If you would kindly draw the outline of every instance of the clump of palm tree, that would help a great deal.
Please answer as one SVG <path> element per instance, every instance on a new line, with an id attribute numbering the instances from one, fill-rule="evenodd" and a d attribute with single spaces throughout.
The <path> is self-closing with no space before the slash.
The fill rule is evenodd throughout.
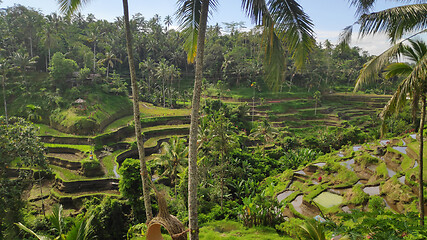
<path id="1" fill-rule="evenodd" d="M 299 226 L 303 231 L 303 236 L 299 239 L 314 240 L 326 240 L 325 233 L 323 226 L 321 223 L 313 219 L 308 219 L 310 220 L 306 220 L 305 223 Z"/>
<path id="2" fill-rule="evenodd" d="M 106 77 L 108 81 L 109 75 L 110 66 L 112 68 L 114 68 L 114 61 L 117 62 L 122 63 L 121 59 L 117 58 L 115 54 L 110 51 L 105 54 L 104 58 L 100 59 L 98 62 L 99 65 L 103 65 L 105 63 L 107 64 Z"/>
<path id="3" fill-rule="evenodd" d="M 185 145 L 185 140 L 176 136 L 170 138 L 169 142 L 162 143 L 162 147 L 164 151 L 164 154 L 160 155 L 157 159 L 159 165 L 163 166 L 164 170 L 162 174 L 168 176 L 175 190 L 175 197 L 176 195 L 176 187 L 178 178 L 178 174 L 184 170 L 183 166 L 185 165 L 187 161 L 188 149 Z"/>

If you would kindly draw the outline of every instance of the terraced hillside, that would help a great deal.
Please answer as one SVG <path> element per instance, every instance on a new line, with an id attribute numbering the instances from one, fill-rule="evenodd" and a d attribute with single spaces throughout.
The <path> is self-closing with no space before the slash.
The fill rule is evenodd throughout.
<path id="1" fill-rule="evenodd" d="M 98 195 L 108 195 L 114 197 L 120 197 L 118 186 L 119 173 L 118 168 L 125 159 L 130 157 L 137 158 L 138 154 L 136 149 L 132 148 L 132 144 L 135 140 L 132 116 L 126 116 L 113 122 L 104 128 L 102 134 L 91 136 L 81 136 L 63 133 L 44 125 L 40 125 L 40 134 L 42 139 L 49 151 L 47 157 L 54 176 L 51 180 L 44 180 L 41 191 L 39 185 L 35 185 L 29 192 L 29 197 L 35 206 L 41 206 L 41 200 L 50 201 L 57 201 L 69 207 L 78 208 L 82 199 Z M 288 126 L 296 130 L 314 129 L 326 126 L 340 126 L 343 121 L 362 121 L 367 115 L 376 113 L 388 99 L 388 96 L 377 96 L 337 94 L 323 96 L 321 105 L 315 109 L 315 101 L 311 99 L 295 98 L 289 99 L 271 99 L 261 102 L 254 102 L 248 117 L 257 121 L 267 118 L 278 127 Z M 168 140 L 172 136 L 187 136 L 189 127 L 189 109 L 165 109 L 141 102 L 140 107 L 142 117 L 141 121 L 148 161 L 152 159 L 151 155 L 161 151 L 161 143 Z M 296 191 L 299 182 L 303 183 L 317 175 L 310 172 L 311 167 L 303 174 L 293 173 L 291 179 L 296 184 L 288 186 L 287 191 L 295 191 L 292 196 L 298 197 L 302 190 Z M 244 104 L 244 100 L 225 99 L 229 104 Z M 308 187 L 305 191 L 312 192 L 314 187 Z"/>
<path id="2" fill-rule="evenodd" d="M 333 94 L 326 94 L 322 96 L 320 101 L 316 107 L 316 102 L 312 97 L 305 98 L 303 97 L 299 98 L 294 96 L 290 98 L 269 99 L 252 101 L 252 99 L 240 99 L 224 98 L 223 101 L 233 104 L 242 104 L 246 102 L 250 108 L 249 112 L 250 118 L 257 122 L 267 118 L 276 127 L 288 127 L 297 132 L 302 132 L 311 131 L 328 126 L 345 126 L 345 122 L 358 126 L 365 130 L 373 126 L 370 120 L 371 116 L 379 113 L 390 98 L 392 96 L 386 95 L 365 95 L 341 93 L 335 93 Z"/>
<path id="3" fill-rule="evenodd" d="M 40 208 L 43 202 L 46 207 L 57 201 L 69 208 L 78 209 L 82 199 L 95 196 L 107 195 L 113 197 L 119 198 L 118 184 L 120 176 L 118 172 L 119 165 L 128 157 L 138 158 L 138 151 L 131 146 L 135 139 L 131 116 L 127 116 L 117 120 L 104 128 L 104 133 L 93 136 L 79 136 L 60 132 L 45 125 L 40 125 L 40 136 L 48 151 L 46 156 L 54 176 L 44 178 L 40 188 L 40 183 L 34 185 L 27 191 L 26 196 L 33 206 Z M 188 109 L 175 110 L 158 108 L 146 103 L 141 103 L 142 113 L 143 118 L 141 119 L 145 150 L 148 160 L 152 159 L 150 155 L 161 152 L 161 143 L 166 141 L 172 136 L 188 136 L 189 124 Z"/>
<path id="4" fill-rule="evenodd" d="M 403 139 L 385 140 L 360 146 L 354 146 L 332 153 L 323 156 L 315 162 L 295 171 L 289 170 L 278 176 L 267 178 L 263 184 L 267 186 L 275 186 L 267 188 L 269 196 L 274 196 L 282 204 L 285 215 L 289 217 L 300 216 L 308 216 L 313 217 L 317 215 L 332 217 L 339 212 L 348 212 L 352 209 L 365 209 L 367 201 L 373 196 L 382 197 L 386 206 L 396 212 L 403 213 L 417 210 L 417 200 L 418 162 L 414 159 L 418 156 L 415 152 L 418 144 L 414 134 Z M 423 170 L 427 174 L 427 167 Z"/>

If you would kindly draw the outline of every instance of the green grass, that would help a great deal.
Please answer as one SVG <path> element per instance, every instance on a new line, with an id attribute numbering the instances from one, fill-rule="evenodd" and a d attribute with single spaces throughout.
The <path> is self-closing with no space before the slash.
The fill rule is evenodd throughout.
<path id="1" fill-rule="evenodd" d="M 419 144 L 419 142 L 415 140 L 414 141 L 408 144 L 408 148 L 412 149 L 417 155 L 418 156 L 420 151 Z M 423 155 L 424 163 L 427 158 L 427 151 L 426 142 L 424 142 L 424 148 Z M 423 167 L 423 174 L 426 175 L 427 173 L 427 164 L 424 164 Z"/>
<path id="2" fill-rule="evenodd" d="M 383 162 L 381 162 L 377 165 L 376 170 L 376 175 L 382 177 L 388 177 L 388 173 L 386 164 Z"/>
<path id="3" fill-rule="evenodd" d="M 154 106 L 153 104 L 144 102 L 140 102 L 139 106 L 142 118 L 148 117 L 152 117 L 171 116 L 186 116 L 190 115 L 191 109 L 172 109 Z"/>
<path id="4" fill-rule="evenodd" d="M 90 145 L 81 145 L 63 144 L 45 143 L 44 142 L 45 147 L 58 148 L 70 148 L 80 150 L 82 152 L 89 152 L 94 150 L 94 147 Z"/>
<path id="5" fill-rule="evenodd" d="M 76 149 L 84 153 L 86 153 L 87 157 L 81 160 L 82 162 L 85 161 L 90 161 L 89 156 L 90 151 L 94 152 L 94 146 L 88 145 L 80 145 L 62 144 L 44 143 L 44 145 L 47 149 L 48 147 L 55 148 L 65 148 Z M 93 161 L 98 161 L 96 154 L 93 154 Z"/>
<path id="6" fill-rule="evenodd" d="M 235 240 L 239 239 L 252 240 L 264 240 L 287 239 L 291 239 L 291 238 L 280 236 L 277 233 L 274 229 L 265 227 L 258 227 L 248 228 L 244 227 L 241 223 L 230 221 L 219 221 L 206 224 L 200 228 L 200 240 Z"/>
<path id="7" fill-rule="evenodd" d="M 125 126 L 131 122 L 132 122 L 133 118 L 133 115 L 129 116 L 127 116 L 119 119 L 110 124 L 104 129 L 104 133 L 111 132 L 121 127 Z"/>
<path id="8" fill-rule="evenodd" d="M 312 200 L 323 207 L 328 208 L 338 205 L 340 205 L 343 201 L 343 197 L 339 195 L 328 192 L 323 192 L 320 194 Z"/>
<path id="9" fill-rule="evenodd" d="M 291 92 L 286 91 L 288 88 L 283 89 L 283 92 L 272 91 L 267 89 L 265 89 L 261 92 L 256 91 L 255 96 L 256 99 L 263 98 L 267 99 L 288 98 L 297 98 L 308 97 L 313 95 L 314 94 L 306 91 L 307 90 L 298 89 L 297 87 L 293 87 Z M 240 87 L 236 87 L 230 88 L 230 91 L 226 91 L 224 94 L 225 97 L 231 97 L 235 99 L 251 99 L 253 96 L 253 89 L 248 86 L 247 87 L 243 86 L 238 86 Z"/>
<path id="10" fill-rule="evenodd" d="M 74 171 L 68 169 L 53 165 L 49 165 L 53 172 L 58 173 L 60 178 L 66 181 L 86 180 L 90 179 L 82 175 L 78 174 Z"/>
<path id="11" fill-rule="evenodd" d="M 64 133 L 59 131 L 44 124 L 33 124 L 38 127 L 39 127 L 38 135 L 41 136 L 49 136 L 66 137 L 79 137 L 83 138 L 88 136 L 83 136 L 79 135 L 79 136 L 71 134 Z"/>
<path id="12" fill-rule="evenodd" d="M 387 149 L 387 151 L 396 153 L 402 155 L 403 159 L 401 163 L 401 167 L 403 171 L 409 170 L 410 169 L 414 166 L 415 160 L 415 159 L 410 158 L 408 155 L 404 154 L 403 154 L 397 150 L 393 149 L 392 147 L 388 146 Z M 412 148 L 417 148 L 418 153 L 419 151 L 419 147 L 418 142 L 413 142 L 408 144 L 408 148 L 414 149 Z M 426 168 L 424 168 L 424 172 L 426 173 L 427 172 Z M 424 156 L 426 157 L 426 152 Z M 418 145 L 418 149 L 417 147 Z M 418 156 L 418 154 L 416 155 Z M 409 146 L 410 145 L 412 146 Z"/>
<path id="13" fill-rule="evenodd" d="M 98 91 L 88 94 L 85 105 L 87 108 L 86 110 L 82 110 L 77 107 L 73 106 L 60 112 L 60 113 L 52 116 L 53 121 L 61 124 L 62 126 L 69 127 L 73 126 L 81 120 L 88 119 L 93 119 L 98 124 L 109 118 L 113 115 L 122 111 L 131 111 L 131 101 L 125 96 L 119 96 L 115 95 L 107 94 L 101 91 Z"/>
<path id="14" fill-rule="evenodd" d="M 204 224 L 200 227 L 199 240 L 242 240 L 240 239 L 248 240 L 274 240 L 278 239 L 285 240 L 292 240 L 292 238 L 278 235 L 275 229 L 266 227 L 256 227 L 248 228 L 244 227 L 241 223 L 236 222 L 227 220 L 220 221 L 212 222 Z M 163 239 L 168 240 L 173 239 L 167 234 L 162 232 Z M 131 240 L 145 240 L 145 237 L 135 237 Z"/>
<path id="15" fill-rule="evenodd" d="M 119 194 L 117 194 L 105 192 L 87 193 L 85 194 L 66 194 L 58 192 L 56 189 L 51 189 L 50 193 L 54 196 L 59 199 L 64 198 L 72 198 L 73 200 L 82 198 L 95 197 L 106 196 L 115 198 L 119 198 L 122 196 Z"/>
<path id="16" fill-rule="evenodd" d="M 182 128 L 188 127 L 191 125 L 187 124 L 181 124 L 179 125 L 162 125 L 150 127 L 144 128 L 140 131 L 142 131 L 142 133 L 155 130 L 169 129 Z"/>
<path id="17" fill-rule="evenodd" d="M 106 177 L 115 177 L 114 170 L 113 172 L 114 166 L 116 166 L 117 165 L 116 160 L 115 162 L 117 155 L 127 150 L 119 150 L 112 153 L 112 154 L 107 156 L 102 159 L 103 166 L 105 167 L 106 173 Z M 118 173 L 118 168 L 117 171 Z"/>

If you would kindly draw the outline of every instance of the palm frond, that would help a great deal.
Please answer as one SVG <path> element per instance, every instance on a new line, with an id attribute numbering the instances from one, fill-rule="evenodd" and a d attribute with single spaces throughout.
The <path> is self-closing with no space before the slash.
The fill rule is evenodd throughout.
<path id="1" fill-rule="evenodd" d="M 388 79 L 397 76 L 407 75 L 411 73 L 412 71 L 412 67 L 405 63 L 393 63 L 389 65 L 388 65 L 385 70 L 386 72 L 385 77 Z"/>
<path id="2" fill-rule="evenodd" d="M 86 4 L 92 0 L 57 0 L 58 3 L 60 8 L 60 12 L 61 12 L 64 14 L 70 15 L 71 14 L 78 10 Z"/>
<path id="3" fill-rule="evenodd" d="M 412 56 L 415 63 L 414 66 L 402 63 L 392 63 L 386 70 L 391 72 L 390 76 L 399 75 L 405 75 L 407 76 L 399 85 L 395 93 L 384 108 L 380 115 L 382 119 L 389 117 L 392 113 L 397 112 L 406 104 L 408 97 L 411 99 L 412 116 L 414 120 L 418 109 L 419 99 L 426 91 L 426 82 L 425 84 L 427 68 L 427 48 L 425 42 L 421 41 L 410 41 L 411 46 L 403 46 L 400 54 L 406 56 Z"/>
<path id="4" fill-rule="evenodd" d="M 408 41 L 410 42 L 410 46 L 405 46 L 405 48 L 402 54 L 404 56 L 414 63 L 421 59 L 422 59 L 423 55 L 427 52 L 427 47 L 426 43 L 422 41 L 409 39 Z"/>
<path id="5" fill-rule="evenodd" d="M 339 40 L 340 44 L 350 44 L 353 31 L 353 25 L 352 25 L 345 27 L 339 36 Z"/>
<path id="6" fill-rule="evenodd" d="M 363 85 L 367 83 L 372 82 L 376 79 L 378 75 L 382 70 L 390 61 L 393 58 L 397 57 L 397 55 L 401 52 L 403 43 L 401 42 L 397 44 L 395 44 L 381 54 L 375 57 L 366 63 L 361 70 L 355 86 L 354 91 L 355 92 Z"/>
<path id="7" fill-rule="evenodd" d="M 39 235 L 34 232 L 22 224 L 22 223 L 18 222 L 20 223 L 16 223 L 16 224 L 20 229 L 25 231 L 26 232 L 31 234 L 37 238 L 37 239 L 42 240 L 48 240 L 50 239 L 44 236 L 40 235 Z"/>
<path id="8" fill-rule="evenodd" d="M 52 211 L 52 215 L 48 216 L 48 218 L 51 223 L 54 227 L 59 233 L 59 235 L 62 235 L 62 227 L 63 223 L 62 212 L 63 208 L 62 205 L 60 205 L 56 204 L 55 206 L 54 204 Z"/>
<path id="9" fill-rule="evenodd" d="M 92 220 L 94 219 L 94 215 L 90 215 L 86 220 L 84 226 L 84 236 L 83 240 L 87 240 L 92 239 L 92 236 L 94 232 L 94 228 L 92 224 Z"/>
<path id="10" fill-rule="evenodd" d="M 267 13 L 269 15 L 267 6 L 265 0 L 242 0 L 242 8 L 252 20 L 255 24 L 259 25 L 262 23 L 263 15 L 264 17 Z"/>
<path id="11" fill-rule="evenodd" d="M 349 0 L 350 4 L 351 5 L 356 7 L 356 15 L 359 16 L 368 12 L 372 9 L 375 2 L 375 0 Z"/>
<path id="12" fill-rule="evenodd" d="M 282 42 L 284 42 L 291 53 L 297 68 L 300 70 L 308 59 L 308 55 L 312 50 L 315 44 L 314 33 L 312 29 L 313 25 L 307 14 L 305 14 L 301 6 L 294 0 L 270 0 L 267 5 L 266 0 L 243 0 L 241 6 L 256 24 L 260 24 L 264 27 L 263 34 L 263 43 L 265 51 L 265 68 L 267 85 L 272 89 L 278 89 L 279 85 L 283 78 L 285 69 L 285 59 L 283 46 Z"/>
<path id="13" fill-rule="evenodd" d="M 294 0 L 273 0 L 269 2 L 269 10 L 275 23 L 275 28 L 277 29 L 279 37 L 285 42 L 290 52 L 291 52 L 297 68 L 301 69 L 308 58 L 308 55 L 312 50 L 315 44 L 313 25 L 312 21 L 299 4 Z"/>
<path id="14" fill-rule="evenodd" d="M 362 15 L 358 21 L 360 24 L 360 36 L 363 37 L 367 35 L 374 34 L 382 32 L 387 34 L 392 42 L 395 42 L 400 39 L 403 35 L 411 32 L 425 30 L 427 26 L 427 4 L 416 4 L 400 6 L 373 13 Z"/>
<path id="15" fill-rule="evenodd" d="M 326 240 L 325 235 L 325 233 L 321 224 L 321 223 L 318 222 L 312 219 L 308 220 L 306 220 L 305 224 L 299 226 L 304 230 L 304 235 L 308 238 L 306 239 L 319 240 Z"/>
<path id="16" fill-rule="evenodd" d="M 81 219 L 77 221 L 67 234 L 66 239 L 67 240 L 87 240 L 91 239 L 91 235 L 93 234 L 93 228 L 91 224 L 92 221 L 94 216 L 92 215 L 89 217 L 85 216 L 87 217 Z"/>
<path id="17" fill-rule="evenodd" d="M 283 76 L 285 69 L 285 60 L 284 51 L 282 47 L 282 43 L 276 33 L 273 27 L 266 27 L 263 33 L 263 39 L 265 51 L 265 55 L 264 59 L 265 63 L 264 65 L 266 76 L 266 82 L 269 88 L 273 90 L 277 90 L 280 86 L 281 81 L 284 76 Z"/>
<path id="18" fill-rule="evenodd" d="M 196 54 L 197 48 L 197 42 L 199 25 L 201 12 L 202 0 L 177 0 L 178 9 L 175 14 L 176 15 L 185 39 L 184 45 L 184 49 L 187 53 L 187 60 L 189 63 L 194 62 Z M 216 9 L 217 4 L 217 0 L 208 0 L 210 12 Z"/>

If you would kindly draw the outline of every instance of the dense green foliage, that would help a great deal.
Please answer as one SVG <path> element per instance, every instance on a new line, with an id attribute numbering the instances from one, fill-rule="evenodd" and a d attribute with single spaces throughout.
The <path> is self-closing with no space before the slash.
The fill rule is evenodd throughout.
<path id="1" fill-rule="evenodd" d="M 5 117 L 0 117 L 0 193 L 0 238 L 15 238 L 16 228 L 13 224 L 21 220 L 23 214 L 22 210 L 26 203 L 21 198 L 21 194 L 30 182 L 33 172 L 26 170 L 19 170 L 23 167 L 46 168 L 46 159 L 44 155 L 44 148 L 37 135 L 36 129 L 33 124 L 19 118 L 11 118 L 7 123 Z M 16 179 L 8 179 L 10 175 L 15 175 Z"/>

